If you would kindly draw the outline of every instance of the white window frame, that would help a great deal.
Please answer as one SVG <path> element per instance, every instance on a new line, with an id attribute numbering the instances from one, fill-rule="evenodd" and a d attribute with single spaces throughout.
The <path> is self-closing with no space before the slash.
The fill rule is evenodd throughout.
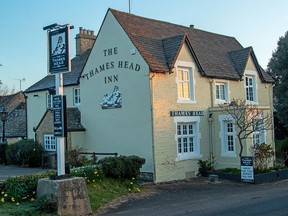
<path id="1" fill-rule="evenodd" d="M 229 115 L 219 115 L 219 119 L 220 127 L 219 136 L 221 140 L 221 156 L 224 157 L 236 157 L 236 135 L 235 120 Z M 229 131 L 227 126 L 228 124 L 232 124 L 232 131 Z M 232 142 L 233 146 L 233 150 L 229 149 L 229 142 Z M 232 140 L 227 138 L 231 138 L 232 135 Z"/>
<path id="2" fill-rule="evenodd" d="M 52 95 L 48 93 L 46 95 L 46 100 L 47 108 L 53 108 L 53 95 Z"/>
<path id="3" fill-rule="evenodd" d="M 215 103 L 218 104 L 229 103 L 230 100 L 229 95 L 229 84 L 228 82 L 216 81 L 215 84 Z M 223 91 L 224 98 L 217 98 L 217 86 L 223 86 L 224 88 L 224 93 Z"/>
<path id="4" fill-rule="evenodd" d="M 200 153 L 200 144 L 201 134 L 199 130 L 200 118 L 199 116 L 190 116 L 188 117 L 174 117 L 174 121 L 176 129 L 175 134 L 176 152 L 176 156 L 175 160 L 178 161 L 189 159 L 200 158 L 203 156 Z M 184 151 L 184 146 L 185 145 L 181 146 L 182 151 L 180 153 L 179 150 L 179 143 L 178 139 L 180 138 L 183 142 L 183 138 L 188 138 L 187 142 L 189 139 L 189 137 L 193 137 L 193 150 L 190 149 L 189 142 L 188 142 L 187 147 L 187 151 Z M 189 134 L 189 129 L 187 126 L 187 134 L 178 134 L 179 125 L 183 126 L 184 125 L 192 125 L 193 129 L 193 134 Z"/>
<path id="5" fill-rule="evenodd" d="M 56 151 L 56 136 L 55 138 L 53 134 L 45 134 L 44 137 L 44 147 L 45 151 Z"/>
<path id="6" fill-rule="evenodd" d="M 256 79 L 257 75 L 255 71 L 245 71 L 244 84 L 245 90 L 245 94 L 246 102 L 249 104 L 257 104 L 258 102 L 257 87 L 258 89 Z M 249 96 L 248 98 L 247 92 L 252 93 L 253 99 L 253 101 Z M 252 80 L 252 84 L 248 83 L 248 86 L 246 79 Z M 252 87 L 252 91 L 251 89 Z"/>
<path id="7" fill-rule="evenodd" d="M 194 75 L 195 67 L 193 63 L 194 62 L 178 61 L 176 63 L 176 76 L 177 92 L 178 98 L 177 102 L 180 103 L 194 103 L 196 102 L 195 97 L 195 85 L 196 83 Z M 188 88 L 189 93 L 189 97 L 185 97 L 181 96 L 179 87 L 180 85 L 186 83 L 188 82 L 189 87 Z M 186 80 L 185 79 L 179 80 L 179 76 L 178 76 L 180 71 L 186 71 L 188 72 L 188 76 Z"/>
<path id="8" fill-rule="evenodd" d="M 258 125 L 254 125 L 254 124 L 252 125 L 253 129 L 252 138 L 252 143 L 253 145 L 266 143 L 266 130 L 264 128 L 264 124 L 263 119 L 259 119 L 258 121 L 259 121 Z"/>
<path id="9" fill-rule="evenodd" d="M 79 106 L 81 103 L 80 90 L 79 86 L 78 88 L 74 88 L 73 91 L 73 98 L 74 106 Z"/>

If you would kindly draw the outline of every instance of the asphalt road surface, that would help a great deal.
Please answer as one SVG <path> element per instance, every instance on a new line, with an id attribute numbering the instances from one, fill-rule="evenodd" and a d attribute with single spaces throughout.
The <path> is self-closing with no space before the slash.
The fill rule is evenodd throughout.
<path id="1" fill-rule="evenodd" d="M 219 183 L 210 183 L 205 179 L 197 179 L 169 184 L 154 185 L 147 188 L 148 192 L 141 195 L 129 197 L 126 201 L 120 200 L 109 207 L 102 210 L 95 215 L 99 216 L 173 216 L 220 216 L 243 216 L 250 215 L 273 216 L 288 215 L 288 180 L 271 183 L 259 184 L 251 184 L 237 183 L 226 181 L 222 181 Z"/>

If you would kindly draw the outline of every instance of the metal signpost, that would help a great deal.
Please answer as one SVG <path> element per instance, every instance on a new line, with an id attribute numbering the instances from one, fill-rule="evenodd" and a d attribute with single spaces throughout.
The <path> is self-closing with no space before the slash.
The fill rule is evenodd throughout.
<path id="1" fill-rule="evenodd" d="M 67 129 L 66 128 L 66 99 L 63 95 L 63 72 L 67 72 L 71 71 L 70 50 L 69 46 L 70 36 L 70 29 L 74 28 L 68 24 L 64 25 L 58 25 L 57 23 L 44 27 L 43 30 L 47 30 L 48 46 L 48 73 L 55 74 L 55 84 L 56 94 L 53 98 L 54 124 L 54 136 L 56 137 L 57 149 L 57 176 L 65 175 L 65 138 Z"/>

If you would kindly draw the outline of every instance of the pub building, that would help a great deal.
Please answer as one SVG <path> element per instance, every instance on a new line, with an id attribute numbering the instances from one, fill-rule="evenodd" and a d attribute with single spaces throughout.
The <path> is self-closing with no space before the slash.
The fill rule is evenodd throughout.
<path id="1" fill-rule="evenodd" d="M 208 32 L 196 28 L 192 25 L 188 27 L 146 18 L 112 9 L 108 9 L 96 39 L 93 31 L 82 29 L 76 37 L 76 57 L 72 59 L 72 72 L 64 74 L 64 93 L 67 99 L 68 121 L 67 149 L 80 148 L 88 152 L 116 152 L 120 155 L 136 155 L 146 159 L 141 171 L 156 182 L 161 182 L 195 177 L 198 172 L 198 160 L 213 160 L 215 169 L 230 167 L 240 168 L 239 144 L 236 138 L 236 127 L 219 106 L 224 103 L 229 104 L 233 98 L 246 99 L 247 103 L 255 104 L 272 114 L 272 90 L 273 80 L 260 66 L 252 47 L 244 47 L 233 37 Z M 54 87 L 54 76 L 48 75 L 27 89 L 28 131 L 29 138 L 36 138 L 42 143 L 47 151 L 55 151 L 55 144 L 53 136 L 53 125 L 51 118 L 50 89 Z M 259 133 L 258 141 L 274 145 L 274 135 L 272 130 Z M 253 135 L 244 142 L 243 155 L 251 155 L 250 149 L 254 142 Z"/>

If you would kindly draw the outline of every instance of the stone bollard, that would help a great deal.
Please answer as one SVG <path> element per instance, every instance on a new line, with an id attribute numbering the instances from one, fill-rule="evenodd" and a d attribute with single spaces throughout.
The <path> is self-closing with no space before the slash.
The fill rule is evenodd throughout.
<path id="1" fill-rule="evenodd" d="M 214 174 L 210 174 L 208 178 L 209 178 L 209 182 L 218 182 L 218 175 Z"/>
<path id="2" fill-rule="evenodd" d="M 89 198 L 88 196 L 86 183 L 84 178 L 78 177 L 68 177 L 70 178 L 59 179 L 53 180 L 46 178 L 38 180 L 37 191 L 37 198 L 45 195 L 49 198 L 54 199 L 57 205 L 57 214 L 61 216 L 66 215 L 84 216 L 92 214 Z"/>

